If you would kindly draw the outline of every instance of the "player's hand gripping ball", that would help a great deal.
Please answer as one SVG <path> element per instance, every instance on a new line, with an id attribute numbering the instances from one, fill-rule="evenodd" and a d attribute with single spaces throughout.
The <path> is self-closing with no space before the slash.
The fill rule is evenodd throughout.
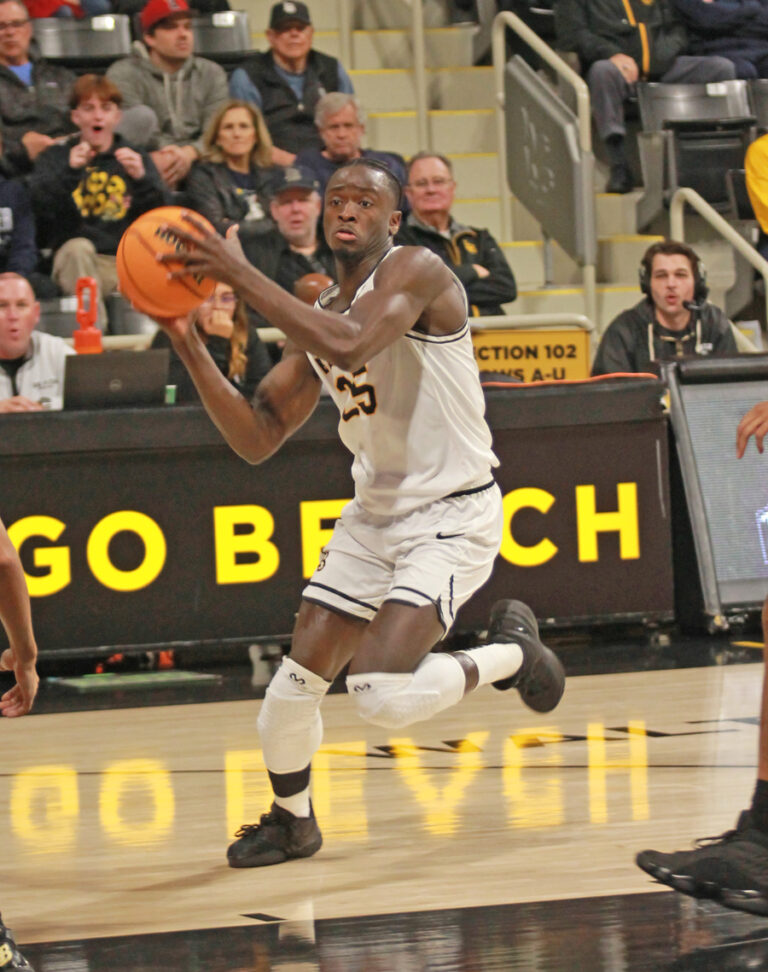
<path id="1" fill-rule="evenodd" d="M 134 221 L 123 234 L 117 250 L 116 265 L 120 291 L 138 310 L 155 317 L 174 317 L 181 316 L 196 308 L 213 293 L 216 283 L 212 278 L 194 274 L 168 280 L 168 272 L 182 264 L 157 262 L 157 254 L 175 253 L 187 250 L 187 244 L 182 242 L 173 231 L 174 223 L 193 236 L 198 231 L 181 216 L 186 210 L 213 233 L 215 228 L 201 215 L 177 206 L 165 206 L 148 211 Z"/>

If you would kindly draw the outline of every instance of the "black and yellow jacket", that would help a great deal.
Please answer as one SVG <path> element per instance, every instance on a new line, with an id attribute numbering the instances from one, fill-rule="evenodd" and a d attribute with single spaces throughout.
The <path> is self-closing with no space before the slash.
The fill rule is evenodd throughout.
<path id="1" fill-rule="evenodd" d="M 674 12 L 668 0 L 557 0 L 555 11 L 557 46 L 560 50 L 574 51 L 578 54 L 584 73 L 595 61 L 607 59 L 619 52 L 632 57 L 639 66 L 641 80 L 655 80 L 665 73 L 686 47 L 687 37 L 685 28 Z"/>
<path id="2" fill-rule="evenodd" d="M 433 228 L 422 223 L 411 212 L 395 238 L 395 244 L 424 246 L 436 253 L 456 275 L 466 289 L 471 316 L 484 316 L 501 315 L 504 311 L 501 305 L 516 300 L 517 290 L 514 276 L 496 241 L 487 230 L 462 225 L 451 219 L 448 235 L 443 235 Z M 480 277 L 474 268 L 473 263 L 485 267 L 490 273 L 487 277 Z"/>

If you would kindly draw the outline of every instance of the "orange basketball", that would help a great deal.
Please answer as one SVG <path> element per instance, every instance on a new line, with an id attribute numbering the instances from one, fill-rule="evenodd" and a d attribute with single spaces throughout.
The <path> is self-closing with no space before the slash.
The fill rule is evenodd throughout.
<path id="1" fill-rule="evenodd" d="M 180 216 L 185 209 L 178 206 L 165 206 L 146 212 L 132 223 L 122 236 L 116 253 L 116 267 L 120 292 L 140 311 L 156 317 L 180 316 L 197 307 L 213 293 L 216 283 L 212 278 L 191 275 L 176 279 L 168 279 L 168 272 L 182 264 L 161 263 L 156 260 L 156 254 L 174 253 L 187 248 L 172 231 L 175 224 L 194 235 L 196 230 Z M 213 226 L 201 214 L 191 214 L 213 232 Z"/>

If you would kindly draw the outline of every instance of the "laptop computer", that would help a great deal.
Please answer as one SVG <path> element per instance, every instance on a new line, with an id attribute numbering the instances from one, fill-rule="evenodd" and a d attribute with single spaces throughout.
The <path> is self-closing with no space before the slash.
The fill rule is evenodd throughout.
<path id="1" fill-rule="evenodd" d="M 65 364 L 63 400 L 65 409 L 97 409 L 113 407 L 164 404 L 169 367 L 169 350 L 165 348 L 136 351 L 119 351 L 67 356 Z"/>

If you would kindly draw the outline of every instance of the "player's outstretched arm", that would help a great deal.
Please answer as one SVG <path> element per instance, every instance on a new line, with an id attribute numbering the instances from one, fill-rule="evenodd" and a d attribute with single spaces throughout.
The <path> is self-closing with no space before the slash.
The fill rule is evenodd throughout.
<path id="1" fill-rule="evenodd" d="M 267 459 L 309 416 L 317 404 L 320 388 L 319 382 L 304 353 L 288 347 L 279 363 L 272 368 L 258 386 L 251 403 L 225 378 L 212 359 L 193 321 L 193 314 L 179 319 L 158 319 L 158 323 L 166 332 L 193 380 L 203 404 L 212 420 L 233 450 L 248 462 L 255 464 Z"/>
<path id="2" fill-rule="evenodd" d="M 754 435 L 756 445 L 758 452 L 763 453 L 764 448 L 763 441 L 765 436 L 768 432 L 768 400 L 757 404 L 750 409 L 741 420 L 737 429 L 737 458 L 742 458 L 745 453 L 750 437 Z"/>
<path id="3" fill-rule="evenodd" d="M 39 679 L 36 670 L 37 648 L 33 631 L 29 597 L 22 567 L 17 553 L 1 521 L 0 524 L 0 618 L 11 646 L 0 655 L 0 670 L 13 670 L 17 683 L 0 698 L 0 712 L 7 717 L 16 717 L 28 713 L 31 709 L 37 692 Z"/>
<path id="4" fill-rule="evenodd" d="M 453 277 L 440 259 L 429 251 L 418 247 L 403 248 L 390 256 L 376 271 L 376 288 L 357 301 L 350 314 L 345 315 L 312 307 L 300 301 L 264 275 L 247 261 L 235 235 L 224 239 L 188 215 L 186 219 L 197 230 L 193 236 L 174 224 L 173 231 L 189 247 L 187 251 L 157 257 L 162 263 L 183 264 L 182 269 L 170 271 L 173 276 L 195 273 L 213 277 L 229 284 L 272 325 L 281 329 L 300 348 L 346 371 L 353 371 L 416 324 L 426 308 L 434 301 L 442 302 L 447 312 L 446 332 L 457 329 L 463 320 L 463 300 L 453 282 Z"/>

